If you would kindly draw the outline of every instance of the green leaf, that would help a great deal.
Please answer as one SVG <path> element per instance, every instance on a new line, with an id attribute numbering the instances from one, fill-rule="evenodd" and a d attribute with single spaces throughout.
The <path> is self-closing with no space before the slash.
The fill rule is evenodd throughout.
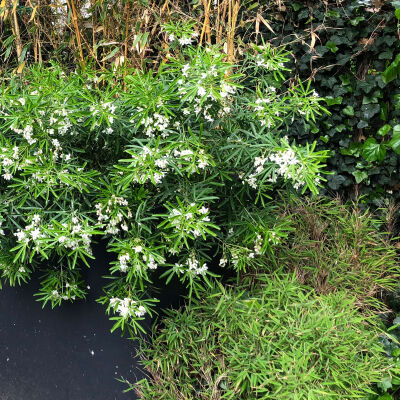
<path id="1" fill-rule="evenodd" d="M 324 98 L 328 106 L 336 105 L 341 104 L 342 104 L 343 97 L 341 96 L 339 96 L 335 98 L 331 97 L 333 96 L 329 96 Z"/>
<path id="2" fill-rule="evenodd" d="M 363 181 L 368 178 L 368 175 L 366 171 L 357 170 L 352 173 L 356 180 L 357 185 Z"/>
<path id="3" fill-rule="evenodd" d="M 345 181 L 347 179 L 342 175 L 336 174 L 331 177 L 328 177 L 328 186 L 333 190 L 338 190 Z"/>
<path id="4" fill-rule="evenodd" d="M 392 353 L 393 356 L 396 357 L 400 356 L 400 348 L 396 348 L 398 349 L 395 349 Z M 394 377 L 392 380 L 392 383 L 395 384 L 400 384 L 400 379 Z"/>
<path id="5" fill-rule="evenodd" d="M 391 388 L 392 388 L 392 381 L 391 377 L 387 377 L 383 379 L 382 380 L 378 385 L 382 390 L 386 391 Z"/>
<path id="6" fill-rule="evenodd" d="M 386 154 L 386 145 L 384 144 L 378 144 L 375 138 L 369 138 L 364 142 L 362 156 L 363 154 L 364 159 L 371 162 L 376 161 L 382 162 Z"/>
<path id="7" fill-rule="evenodd" d="M 377 133 L 379 134 L 377 135 L 383 136 L 387 135 L 390 131 L 391 130 L 391 126 L 388 124 L 386 124 L 380 128 Z"/>
<path id="8" fill-rule="evenodd" d="M 336 126 L 335 129 L 337 132 L 341 132 L 346 129 L 346 126 L 344 124 L 340 124 Z"/>
<path id="9" fill-rule="evenodd" d="M 365 17 L 361 16 L 359 16 L 354 19 L 349 22 L 354 26 L 357 26 L 359 23 L 360 22 L 365 20 Z"/>
<path id="10" fill-rule="evenodd" d="M 379 113 L 380 109 L 380 105 L 378 104 L 364 104 L 363 106 L 362 104 L 361 111 L 363 112 L 363 116 L 362 118 L 367 121 L 369 120 L 378 113 Z"/>
<path id="11" fill-rule="evenodd" d="M 354 108 L 351 106 L 349 105 L 345 107 L 342 112 L 344 115 L 352 117 L 353 115 L 354 117 Z"/>
<path id="12" fill-rule="evenodd" d="M 386 393 L 385 394 L 381 396 L 376 400 L 393 400 L 393 398 L 390 394 Z"/>
<path id="13" fill-rule="evenodd" d="M 395 125 L 393 128 L 393 136 L 390 142 L 389 141 L 389 146 L 398 154 L 400 154 L 400 125 Z"/>
<path id="14" fill-rule="evenodd" d="M 338 51 L 338 48 L 335 42 L 329 41 L 328 41 L 325 46 L 327 48 L 332 52 L 335 53 Z"/>
<path id="15" fill-rule="evenodd" d="M 395 14 L 396 18 L 400 20 L 400 9 L 396 9 L 395 12 Z"/>
<path id="16" fill-rule="evenodd" d="M 400 54 L 398 54 L 395 59 L 382 74 L 382 79 L 386 84 L 392 81 L 397 78 L 399 71 L 400 58 Z"/>
<path id="17" fill-rule="evenodd" d="M 118 47 L 116 47 L 116 48 L 112 50 L 109 54 L 102 59 L 101 62 L 105 61 L 112 57 L 118 52 L 120 48 Z"/>
<path id="18" fill-rule="evenodd" d="M 292 6 L 294 10 L 295 11 L 297 12 L 302 6 L 301 4 L 295 2 L 295 3 L 292 4 Z"/>

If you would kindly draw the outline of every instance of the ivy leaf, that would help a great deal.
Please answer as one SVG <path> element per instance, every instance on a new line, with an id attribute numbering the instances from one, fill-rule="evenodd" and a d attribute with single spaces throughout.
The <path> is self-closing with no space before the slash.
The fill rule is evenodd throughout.
<path id="1" fill-rule="evenodd" d="M 352 117 L 353 115 L 354 117 L 354 108 L 351 106 L 349 105 L 345 107 L 342 112 L 344 115 Z"/>
<path id="2" fill-rule="evenodd" d="M 361 183 L 362 181 L 368 178 L 368 175 L 366 171 L 357 170 L 353 172 L 352 173 L 355 178 L 357 184 Z"/>
<path id="3" fill-rule="evenodd" d="M 393 128 L 393 137 L 389 143 L 389 146 L 398 154 L 400 154 L 400 125 L 395 125 Z"/>
<path id="4" fill-rule="evenodd" d="M 294 11 L 298 11 L 302 6 L 301 4 L 295 2 L 295 3 L 292 4 L 292 6 L 294 10 Z"/>
<path id="5" fill-rule="evenodd" d="M 399 71 L 400 58 L 400 54 L 398 54 L 395 59 L 389 66 L 382 74 L 382 79 L 386 84 L 392 81 L 397 78 Z"/>
<path id="6" fill-rule="evenodd" d="M 360 130 L 361 129 L 368 127 L 369 124 L 367 124 L 369 123 L 363 120 L 362 120 L 358 122 L 357 126 Z"/>
<path id="7" fill-rule="evenodd" d="M 338 190 L 345 181 L 347 179 L 342 175 L 336 174 L 332 176 L 329 176 L 328 179 L 328 186 L 333 190 Z"/>
<path id="8" fill-rule="evenodd" d="M 386 393 L 384 394 L 377 399 L 378 400 L 393 400 L 393 398 L 390 394 Z"/>
<path id="9" fill-rule="evenodd" d="M 361 16 L 357 16 L 359 17 L 354 18 L 356 19 L 350 20 L 350 22 L 353 26 L 357 26 L 359 23 L 360 22 L 365 20 L 365 17 Z"/>
<path id="10" fill-rule="evenodd" d="M 340 104 L 338 105 L 342 104 L 343 97 L 341 96 L 339 96 L 335 98 L 331 97 L 333 96 L 329 96 L 324 98 L 328 106 L 336 105 Z"/>
<path id="11" fill-rule="evenodd" d="M 378 144 L 375 138 L 368 138 L 364 143 L 363 147 L 363 151 L 362 154 L 365 160 L 370 162 L 377 161 L 382 162 L 386 154 L 386 145 L 384 144 Z"/>
<path id="12" fill-rule="evenodd" d="M 335 42 L 329 41 L 328 41 L 325 46 L 327 48 L 332 52 L 335 53 L 338 51 L 338 48 Z"/>
<path id="13" fill-rule="evenodd" d="M 400 8 L 399 8 L 395 10 L 395 14 L 396 18 L 400 20 Z"/>
<path id="14" fill-rule="evenodd" d="M 382 380 L 378 385 L 382 390 L 386 391 L 391 388 L 392 388 L 392 381 L 391 377 L 387 377 L 383 379 Z"/>
<path id="15" fill-rule="evenodd" d="M 383 136 L 387 135 L 390 131 L 391 130 L 391 126 L 388 124 L 386 124 L 380 128 L 377 133 L 379 134 L 377 135 Z"/>
<path id="16" fill-rule="evenodd" d="M 365 120 L 369 120 L 380 111 L 380 105 L 378 104 L 366 104 L 362 105 L 361 109 L 363 113 L 363 119 Z"/>

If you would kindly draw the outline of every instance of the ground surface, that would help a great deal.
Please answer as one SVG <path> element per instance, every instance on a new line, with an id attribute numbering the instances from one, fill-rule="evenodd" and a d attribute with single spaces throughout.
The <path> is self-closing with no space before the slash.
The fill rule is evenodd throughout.
<path id="1" fill-rule="evenodd" d="M 42 310 L 41 303 L 34 301 L 33 294 L 39 286 L 35 279 L 28 285 L 14 288 L 4 287 L 0 292 L 0 400 L 128 400 L 135 399 L 133 392 L 121 393 L 127 386 L 115 380 L 122 376 L 132 382 L 143 377 L 136 360 L 134 359 L 136 342 L 121 338 L 119 333 L 110 333 L 111 323 L 105 315 L 103 306 L 95 302 L 101 291 L 101 273 L 106 271 L 107 260 L 105 253 L 98 250 L 96 265 L 87 272 L 87 284 L 91 287 L 87 301 L 64 305 L 53 310 L 48 306 Z"/>

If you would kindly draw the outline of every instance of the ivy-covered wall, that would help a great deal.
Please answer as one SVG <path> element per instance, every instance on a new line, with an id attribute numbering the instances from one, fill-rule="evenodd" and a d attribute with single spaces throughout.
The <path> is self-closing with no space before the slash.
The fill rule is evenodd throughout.
<path id="1" fill-rule="evenodd" d="M 366 195 L 365 201 L 372 202 L 384 196 L 400 197 L 399 155 L 395 152 L 400 152 L 400 123 L 399 118 L 400 94 L 396 63 L 385 76 L 381 75 L 399 53 L 399 30 L 395 10 L 400 4 L 391 2 L 381 3 L 365 1 L 337 1 L 286 2 L 264 11 L 263 15 L 269 18 L 261 28 L 262 39 L 277 46 L 285 44 L 292 53 L 293 80 L 298 75 L 301 79 L 312 78 L 314 87 L 320 95 L 330 98 L 328 105 L 331 115 L 325 116 L 318 126 L 300 122 L 292 126 L 289 135 L 298 142 L 318 140 L 320 148 L 330 148 L 329 168 L 334 173 L 328 177 L 327 190 L 340 192 L 347 195 Z"/>

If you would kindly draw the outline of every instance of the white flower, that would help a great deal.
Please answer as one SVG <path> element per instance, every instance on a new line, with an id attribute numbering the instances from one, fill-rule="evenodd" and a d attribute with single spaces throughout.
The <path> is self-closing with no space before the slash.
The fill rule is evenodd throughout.
<path id="1" fill-rule="evenodd" d="M 204 206 L 202 206 L 198 211 L 199 213 L 204 215 L 205 214 L 210 210 L 206 207 Z"/>
<path id="2" fill-rule="evenodd" d="M 149 269 L 157 269 L 158 266 L 154 259 L 155 258 L 151 255 L 149 255 L 148 259 L 148 263 L 147 265 Z M 143 260 L 146 261 L 146 257 L 144 256 L 143 255 Z"/>
<path id="3" fill-rule="evenodd" d="M 185 64 L 182 69 L 182 71 L 181 71 L 183 76 L 187 77 L 188 75 L 188 70 L 190 69 L 190 65 L 189 64 Z"/>
<path id="4" fill-rule="evenodd" d="M 26 237 L 26 235 L 24 231 L 18 230 L 15 234 L 14 232 L 14 236 L 16 236 L 18 241 L 23 241 Z"/>
<path id="5" fill-rule="evenodd" d="M 197 95 L 200 97 L 201 97 L 205 96 L 207 92 L 206 91 L 202 86 L 199 86 L 197 91 Z"/>
<path id="6" fill-rule="evenodd" d="M 113 307 L 114 307 L 118 304 L 119 300 L 119 299 L 114 297 L 110 299 L 110 306 Z"/>
<path id="7" fill-rule="evenodd" d="M 61 244 L 64 243 L 67 239 L 65 236 L 61 236 L 58 238 L 58 242 Z"/>
<path id="8" fill-rule="evenodd" d="M 35 228 L 34 230 L 30 232 L 30 234 L 33 240 L 35 240 L 39 238 L 40 236 L 40 230 L 39 228 Z"/>
<path id="9" fill-rule="evenodd" d="M 225 267 L 225 266 L 227 263 L 227 259 L 223 258 L 221 258 L 219 262 L 219 266 L 221 267 Z"/>
<path id="10" fill-rule="evenodd" d="M 135 315 L 138 317 L 142 317 L 144 314 L 145 316 L 146 310 L 143 306 L 139 306 L 137 310 L 135 311 Z"/>
<path id="11" fill-rule="evenodd" d="M 137 253 L 143 252 L 142 251 L 143 249 L 141 245 L 136 245 L 138 246 L 134 247 L 134 251 Z"/>
<path id="12" fill-rule="evenodd" d="M 192 39 L 189 37 L 183 37 L 178 39 L 179 43 L 183 46 L 185 45 L 189 45 L 192 44 Z"/>
<path id="13" fill-rule="evenodd" d="M 2 176 L 5 180 L 9 180 L 8 181 L 12 179 L 12 174 L 8 172 L 5 172 Z"/>

